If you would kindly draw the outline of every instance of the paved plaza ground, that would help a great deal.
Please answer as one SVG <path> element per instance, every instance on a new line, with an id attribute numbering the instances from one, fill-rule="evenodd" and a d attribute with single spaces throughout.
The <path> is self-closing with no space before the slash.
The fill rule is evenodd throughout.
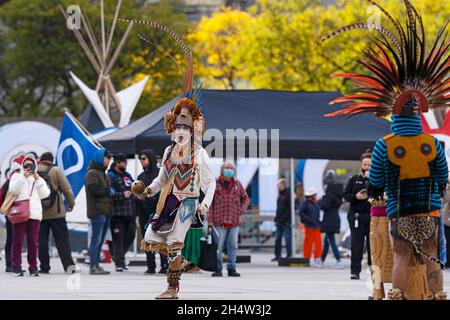
<path id="1" fill-rule="evenodd" d="M 202 272 L 198 274 L 183 274 L 180 295 L 180 299 L 245 299 L 256 300 L 260 299 L 281 300 L 301 299 L 366 300 L 370 293 L 367 269 L 365 265 L 361 274 L 361 281 L 349 280 L 349 259 L 344 259 L 345 269 L 339 270 L 334 268 L 334 259 L 330 256 L 323 269 L 318 269 L 310 267 L 279 267 L 275 262 L 270 262 L 271 253 L 251 253 L 251 263 L 242 263 L 237 265 L 237 269 L 241 274 L 241 278 L 229 278 L 225 275 L 221 278 L 212 278 L 210 272 Z M 144 276 L 145 267 L 141 266 L 130 267 L 128 271 L 121 273 L 114 272 L 112 264 L 103 264 L 104 268 L 113 272 L 108 276 L 92 276 L 88 274 L 88 266 L 80 263 L 81 273 L 73 275 L 64 274 L 59 258 L 52 258 L 51 264 L 52 269 L 50 274 L 34 278 L 28 276 L 18 278 L 9 273 L 5 273 L 4 258 L 0 262 L 0 300 L 13 299 L 80 299 L 84 300 L 103 299 L 110 300 L 139 299 L 147 300 L 152 299 L 165 288 L 165 277 L 161 275 L 152 275 Z M 445 290 L 450 292 L 450 271 L 445 271 Z M 24 269 L 26 269 L 26 257 L 24 257 Z"/>

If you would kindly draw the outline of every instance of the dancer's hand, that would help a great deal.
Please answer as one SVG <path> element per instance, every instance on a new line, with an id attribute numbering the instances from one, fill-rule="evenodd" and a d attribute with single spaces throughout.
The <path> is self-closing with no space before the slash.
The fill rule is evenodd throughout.
<path id="1" fill-rule="evenodd" d="M 196 210 L 198 212 L 202 215 L 205 215 L 208 209 L 206 205 L 202 203 L 200 204 L 199 205 Z"/>
<path id="2" fill-rule="evenodd" d="M 144 195 L 145 196 L 150 197 L 152 193 L 152 188 L 151 190 L 150 186 L 148 186 L 145 188 Z"/>
<path id="3" fill-rule="evenodd" d="M 149 189 L 151 193 L 151 189 L 149 187 L 145 187 L 144 183 L 141 181 L 137 180 L 133 182 L 131 186 L 131 192 L 136 196 L 140 196 L 141 194 L 144 198 L 147 194 L 146 193 Z"/>

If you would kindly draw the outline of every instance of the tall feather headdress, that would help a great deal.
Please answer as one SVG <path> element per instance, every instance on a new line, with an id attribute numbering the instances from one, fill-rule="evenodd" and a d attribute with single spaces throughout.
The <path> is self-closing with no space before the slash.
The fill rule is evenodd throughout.
<path id="1" fill-rule="evenodd" d="M 421 16 L 414 6 L 407 0 L 403 0 L 407 15 L 405 28 L 398 20 L 393 18 L 386 10 L 373 0 L 367 0 L 372 4 L 378 7 L 393 25 L 393 31 L 380 24 L 366 23 L 357 23 L 342 27 L 329 35 L 321 39 L 321 43 L 344 32 L 355 29 L 373 29 L 378 31 L 378 36 L 373 39 L 368 50 L 363 51 L 365 58 L 356 60 L 368 71 L 368 74 L 338 73 L 333 76 L 351 79 L 357 86 L 345 95 L 333 100 L 329 104 L 342 103 L 347 108 L 324 115 L 329 116 L 343 115 L 350 116 L 362 113 L 372 113 L 379 117 L 384 117 L 392 113 L 399 114 L 403 112 L 403 107 L 413 101 L 416 113 L 427 112 L 429 108 L 434 109 L 450 107 L 450 80 L 448 76 L 450 70 L 449 43 L 446 32 L 448 21 L 437 34 L 430 51 L 427 51 L 426 45 L 425 32 Z"/>
<path id="2" fill-rule="evenodd" d="M 202 103 L 201 86 L 198 82 L 194 87 L 193 84 L 193 67 L 192 52 L 175 32 L 163 25 L 155 22 L 149 21 L 122 19 L 118 19 L 119 21 L 150 26 L 163 31 L 170 35 L 178 44 L 182 50 L 187 64 L 187 71 L 185 71 L 181 64 L 178 63 L 174 57 L 169 54 L 169 56 L 178 66 L 182 74 L 183 82 L 183 97 L 179 99 L 173 109 L 169 112 L 167 112 L 164 118 L 164 123 L 168 134 L 171 134 L 175 129 L 175 122 L 177 117 L 180 113 L 182 107 L 187 107 L 191 113 L 194 121 L 194 130 L 198 130 L 200 126 L 201 135 L 204 131 L 204 121 L 202 111 L 199 109 Z M 140 38 L 150 44 L 152 43 L 146 39 L 141 35 L 137 34 Z"/>

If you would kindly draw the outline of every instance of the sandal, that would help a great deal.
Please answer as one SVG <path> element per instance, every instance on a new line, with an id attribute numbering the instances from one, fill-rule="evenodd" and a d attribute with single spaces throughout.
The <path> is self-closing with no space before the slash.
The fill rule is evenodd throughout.
<path id="1" fill-rule="evenodd" d="M 442 290 L 440 290 L 431 293 L 430 300 L 447 300 L 447 293 Z"/>
<path id="2" fill-rule="evenodd" d="M 391 288 L 387 295 L 383 300 L 407 300 L 406 294 L 400 289 L 398 288 Z"/>
<path id="3" fill-rule="evenodd" d="M 183 272 L 189 272 L 190 268 L 192 267 L 190 263 L 186 260 L 185 259 L 182 263 L 182 267 L 181 268 Z"/>
<path id="4" fill-rule="evenodd" d="M 175 293 L 171 292 L 168 289 L 156 297 L 154 298 L 157 299 L 164 299 L 166 300 L 179 299 L 179 298 L 176 292 Z"/>

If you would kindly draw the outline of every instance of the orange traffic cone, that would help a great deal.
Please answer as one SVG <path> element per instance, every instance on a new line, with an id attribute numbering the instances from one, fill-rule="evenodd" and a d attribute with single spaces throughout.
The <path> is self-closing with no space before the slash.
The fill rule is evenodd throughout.
<path id="1" fill-rule="evenodd" d="M 100 257 L 100 261 L 103 263 L 110 263 L 112 262 L 112 258 L 111 253 L 109 250 L 108 241 L 105 240 L 102 246 L 101 254 Z"/>

